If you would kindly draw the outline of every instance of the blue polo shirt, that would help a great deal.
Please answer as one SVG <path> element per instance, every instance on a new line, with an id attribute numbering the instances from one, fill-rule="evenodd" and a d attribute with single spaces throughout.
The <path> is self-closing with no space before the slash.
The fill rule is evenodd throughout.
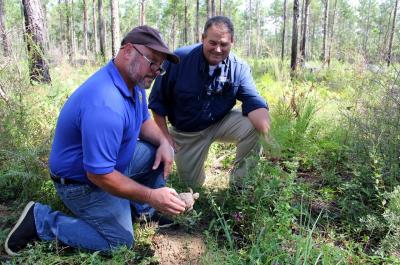
<path id="1" fill-rule="evenodd" d="M 57 176 L 89 183 L 85 172 L 97 174 L 111 173 L 114 169 L 124 173 L 132 157 L 142 124 L 149 118 L 145 90 L 135 86 L 132 95 L 114 63 L 110 61 L 107 65 L 100 69 L 85 82 L 68 98 L 59 115 L 49 161 L 49 166 L 52 173 Z"/>
<path id="2" fill-rule="evenodd" d="M 180 64 L 165 63 L 166 74 L 157 78 L 151 92 L 149 99 L 149 108 L 161 116 L 167 116 L 170 123 L 177 129 L 182 131 L 191 132 L 200 131 L 221 120 L 235 105 L 237 100 L 242 101 L 242 113 L 245 115 L 254 110 L 260 108 L 268 108 L 266 101 L 261 97 L 257 91 L 248 65 L 231 53 L 223 63 L 229 65 L 228 77 L 227 85 L 217 93 L 211 92 L 207 89 L 213 77 L 209 75 L 209 67 L 203 54 L 203 44 L 198 44 L 180 48 L 174 52 L 180 57 Z"/>

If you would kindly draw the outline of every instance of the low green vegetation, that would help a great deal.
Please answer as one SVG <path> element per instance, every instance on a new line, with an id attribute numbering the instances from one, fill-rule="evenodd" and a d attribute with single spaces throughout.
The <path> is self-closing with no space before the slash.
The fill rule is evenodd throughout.
<path id="1" fill-rule="evenodd" d="M 382 66 L 379 75 L 357 65 L 332 62 L 330 68 L 303 68 L 291 82 L 286 64 L 282 65 L 277 59 L 250 61 L 261 94 L 267 98 L 271 108 L 272 124 L 269 140 L 262 142 L 263 153 L 249 159 L 249 174 L 243 181 L 243 189 L 228 188 L 224 179 L 234 158 L 234 145 L 213 144 L 207 165 L 214 183 L 202 189 L 193 214 L 179 220 L 187 230 L 200 232 L 204 235 L 208 249 L 201 260 L 201 264 L 400 264 L 400 150 L 400 72 L 396 65 L 386 68 Z M 0 216 L 2 226 L 0 236 L 1 243 L 16 219 L 23 203 L 32 199 L 47 203 L 58 209 L 64 209 L 48 179 L 47 160 L 56 119 L 60 108 L 68 96 L 97 67 L 85 66 L 76 71 L 67 66 L 53 69 L 53 86 L 32 86 L 18 72 L 26 71 L 23 65 L 20 70 L 12 67 L 0 73 L 0 79 L 7 83 L 8 101 L 0 99 L 0 201 L 15 210 L 11 215 Z M 157 264 L 149 249 L 151 235 L 155 233 L 154 228 L 136 225 L 136 246 L 134 250 L 120 249 L 111 258 L 94 253 L 85 253 L 62 248 L 54 242 L 38 244 L 28 249 L 21 257 L 3 260 L 8 264 Z M 187 191 L 173 173 L 171 185 L 179 191 Z M 216 185 L 220 178 L 222 185 Z M 213 169 L 217 162 L 218 170 Z"/>

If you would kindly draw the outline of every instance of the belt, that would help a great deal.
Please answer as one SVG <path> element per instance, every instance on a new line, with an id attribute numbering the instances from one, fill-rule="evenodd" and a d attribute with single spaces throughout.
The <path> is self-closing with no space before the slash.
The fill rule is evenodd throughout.
<path id="1" fill-rule="evenodd" d="M 50 177 L 54 182 L 65 185 L 74 184 L 86 184 L 82 182 L 76 180 L 70 179 L 59 177 L 51 173 L 50 172 Z"/>

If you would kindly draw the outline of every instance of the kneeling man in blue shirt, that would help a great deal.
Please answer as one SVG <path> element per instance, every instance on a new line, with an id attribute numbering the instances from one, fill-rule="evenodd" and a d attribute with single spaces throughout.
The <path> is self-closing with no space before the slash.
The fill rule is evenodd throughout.
<path id="1" fill-rule="evenodd" d="M 153 112 L 153 117 L 177 152 L 175 159 L 179 176 L 191 186 L 202 186 L 205 180 L 204 163 L 211 145 L 214 141 L 233 142 L 237 144 L 235 166 L 231 175 L 231 181 L 236 185 L 240 185 L 240 179 L 246 172 L 245 159 L 252 150 L 256 150 L 259 137 L 258 132 L 266 136 L 270 127 L 270 122 L 267 102 L 259 94 L 256 89 L 249 66 L 230 52 L 234 39 L 234 30 L 233 25 L 229 18 L 221 16 L 209 18 L 205 25 L 201 44 L 180 48 L 174 52 L 180 57 L 180 65 L 166 63 L 167 74 L 157 78 L 150 95 L 149 107 Z M 242 112 L 233 109 L 237 100 L 242 101 Z M 167 127 L 166 116 L 172 126 L 169 131 Z"/>
<path id="2" fill-rule="evenodd" d="M 165 186 L 165 179 L 171 171 L 174 158 L 173 148 L 154 121 L 150 117 L 147 106 L 145 88 L 149 88 L 154 78 L 166 72 L 161 66 L 165 59 L 173 63 L 178 63 L 179 59 L 175 54 L 171 53 L 156 30 L 147 26 L 139 26 L 128 33 L 123 40 L 117 56 L 87 80 L 69 97 L 60 113 L 55 132 L 49 163 L 51 176 L 59 196 L 74 216 L 68 216 L 43 204 L 31 202 L 26 206 L 20 218 L 6 239 L 5 248 L 8 254 L 13 255 L 34 240 L 58 240 L 66 245 L 85 250 L 108 252 L 120 246 L 133 247 L 134 237 L 131 213 L 131 205 L 135 215 L 147 213 L 151 216 L 156 210 L 169 215 L 177 215 L 185 210 L 185 204 L 177 196 L 176 191 Z"/>

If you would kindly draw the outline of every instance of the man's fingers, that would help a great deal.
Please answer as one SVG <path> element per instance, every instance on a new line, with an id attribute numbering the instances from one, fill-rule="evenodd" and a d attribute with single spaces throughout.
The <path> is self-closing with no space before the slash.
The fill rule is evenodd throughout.
<path id="1" fill-rule="evenodd" d="M 158 168 L 160 164 L 161 160 L 161 158 L 157 153 L 155 159 L 152 169 L 154 170 Z"/>
<path id="2" fill-rule="evenodd" d="M 180 209 L 184 210 L 186 206 L 186 204 L 181 200 L 177 197 L 176 198 L 175 196 L 171 198 L 171 200 L 174 204 L 178 206 L 177 210 L 178 209 Z"/>
<path id="3" fill-rule="evenodd" d="M 177 210 L 176 210 L 172 208 L 166 208 L 164 212 L 165 213 L 171 215 L 178 215 L 182 212 Z"/>
<path id="4" fill-rule="evenodd" d="M 164 165 L 164 178 L 165 178 L 171 173 L 172 169 L 172 163 L 165 162 Z"/>
<path id="5" fill-rule="evenodd" d="M 171 188 L 169 188 L 171 194 L 175 195 L 173 196 L 178 196 L 178 194 L 175 189 Z"/>
<path id="6" fill-rule="evenodd" d="M 168 211 L 172 212 L 172 210 L 175 214 L 179 214 L 183 212 L 183 210 L 184 212 L 186 208 L 175 204 L 173 204 L 168 207 L 167 208 Z"/>

